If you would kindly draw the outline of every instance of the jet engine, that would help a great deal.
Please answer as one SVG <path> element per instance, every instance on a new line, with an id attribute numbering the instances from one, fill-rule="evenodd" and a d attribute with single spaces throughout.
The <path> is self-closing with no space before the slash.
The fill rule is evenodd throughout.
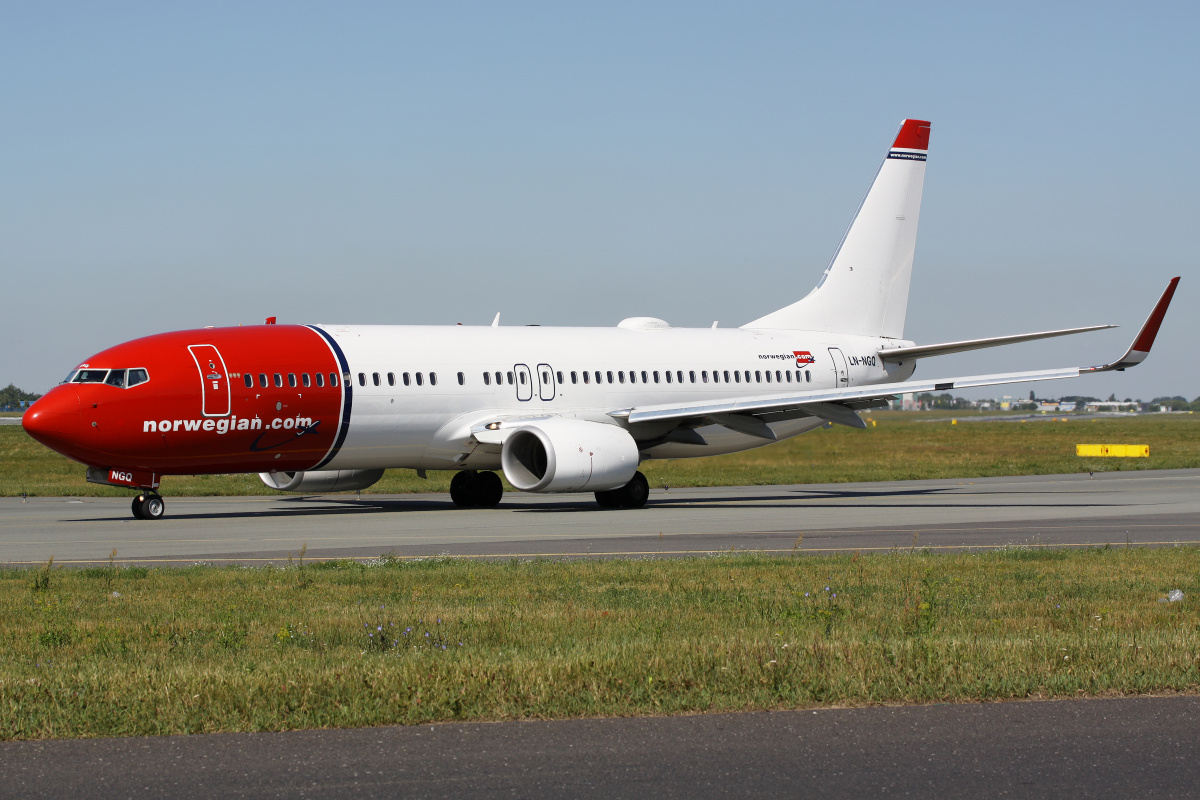
<path id="1" fill-rule="evenodd" d="M 507 436 L 502 447 L 501 460 L 503 470 L 510 483 L 519 490 L 533 492 L 605 491 L 624 486 L 634 477 L 639 463 L 639 450 L 632 436 L 624 428 L 604 423 L 566 419 L 551 419 L 522 426 Z"/>
<path id="2" fill-rule="evenodd" d="M 384 469 L 335 470 L 259 473 L 260 479 L 270 488 L 282 491 L 305 493 L 318 493 L 360 490 L 369 487 L 379 481 L 384 473 Z"/>

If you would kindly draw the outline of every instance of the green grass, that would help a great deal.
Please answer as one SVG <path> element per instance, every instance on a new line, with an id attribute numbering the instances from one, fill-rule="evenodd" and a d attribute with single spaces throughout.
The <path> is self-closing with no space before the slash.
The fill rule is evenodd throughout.
<path id="1" fill-rule="evenodd" d="M 1123 548 L 1079 551 L 1010 550 L 983 554 L 933 555 L 919 551 L 866 556 L 769 558 L 745 555 L 686 560 L 485 563 L 459 560 L 334 562 L 284 568 L 109 568 L 0 571 L 0 739 L 256 731 L 443 721 L 580 717 L 1196 691 L 1200 680 L 1200 641 L 1195 604 L 1200 597 L 1200 550 Z M 1181 603 L 1158 602 L 1173 587 L 1188 593 Z"/>
<path id="2" fill-rule="evenodd" d="M 836 426 L 762 448 L 726 456 L 648 462 L 642 467 L 652 486 L 700 486 L 811 483 L 1068 473 L 1072 472 L 1200 467 L 1200 415 L 1150 415 L 1056 422 L 1046 421 L 949 423 L 950 412 L 905 413 L 885 412 L 868 416 L 878 422 L 864 431 Z M 127 496 L 126 490 L 85 483 L 84 468 L 34 442 L 19 426 L 0 426 L 0 495 L 86 496 Z M 162 493 L 173 496 L 274 494 L 253 475 L 166 477 Z M 390 470 L 369 493 L 448 492 L 450 472 L 429 472 L 429 480 L 419 479 L 412 470 Z M 1149 443 L 1151 457 L 1134 459 L 1081 459 L 1075 456 L 1076 443 Z M 937 416 L 948 421 L 926 421 Z"/>

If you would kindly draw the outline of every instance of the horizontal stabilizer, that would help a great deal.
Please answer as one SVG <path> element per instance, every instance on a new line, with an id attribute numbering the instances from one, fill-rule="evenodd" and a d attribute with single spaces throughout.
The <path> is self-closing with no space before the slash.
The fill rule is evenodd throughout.
<path id="1" fill-rule="evenodd" d="M 956 353 L 1030 341 L 1118 327 L 1114 325 L 1097 325 L 1091 326 L 1024 334 L 984 338 L 937 344 L 906 347 L 888 348 L 881 349 L 878 354 L 885 360 L 891 361 L 912 360 Z"/>

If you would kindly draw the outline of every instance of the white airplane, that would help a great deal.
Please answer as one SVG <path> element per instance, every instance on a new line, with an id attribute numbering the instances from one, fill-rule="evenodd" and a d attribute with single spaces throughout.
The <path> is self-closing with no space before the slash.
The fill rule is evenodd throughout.
<path id="1" fill-rule="evenodd" d="M 1147 356 L 1179 279 L 1174 277 L 1126 354 L 1114 362 L 1098 366 L 909 381 L 921 358 L 1113 327 L 1103 325 L 922 346 L 903 337 L 930 128 L 926 121 L 905 120 L 827 270 L 807 297 L 734 329 L 682 329 L 650 316 L 625 319 L 614 328 L 500 327 L 498 314 L 491 326 L 273 325 L 164 333 L 115 346 L 87 359 L 25 414 L 23 425 L 36 440 L 88 466 L 88 480 L 141 490 L 132 505 L 135 517 L 161 518 L 165 506 L 157 491 L 162 474 L 257 472 L 272 489 L 305 493 L 362 489 L 380 480 L 385 469 L 456 470 L 450 496 L 459 506 L 494 507 L 503 494 L 498 468 L 515 488 L 532 493 L 594 492 L 600 506 L 635 508 L 647 503 L 648 483 L 637 467 L 647 459 L 700 457 L 755 448 L 832 423 L 862 428 L 859 410 L 883 407 L 896 395 L 1065 378 L 1134 366 Z"/>

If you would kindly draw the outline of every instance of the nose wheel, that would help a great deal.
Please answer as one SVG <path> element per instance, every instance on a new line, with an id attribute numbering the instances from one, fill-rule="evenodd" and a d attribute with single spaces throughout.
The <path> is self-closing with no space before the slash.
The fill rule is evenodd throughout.
<path id="1" fill-rule="evenodd" d="M 132 512 L 135 519 L 148 520 L 154 520 L 161 519 L 165 512 L 165 503 L 162 497 L 155 492 L 145 492 L 132 499 Z"/>

